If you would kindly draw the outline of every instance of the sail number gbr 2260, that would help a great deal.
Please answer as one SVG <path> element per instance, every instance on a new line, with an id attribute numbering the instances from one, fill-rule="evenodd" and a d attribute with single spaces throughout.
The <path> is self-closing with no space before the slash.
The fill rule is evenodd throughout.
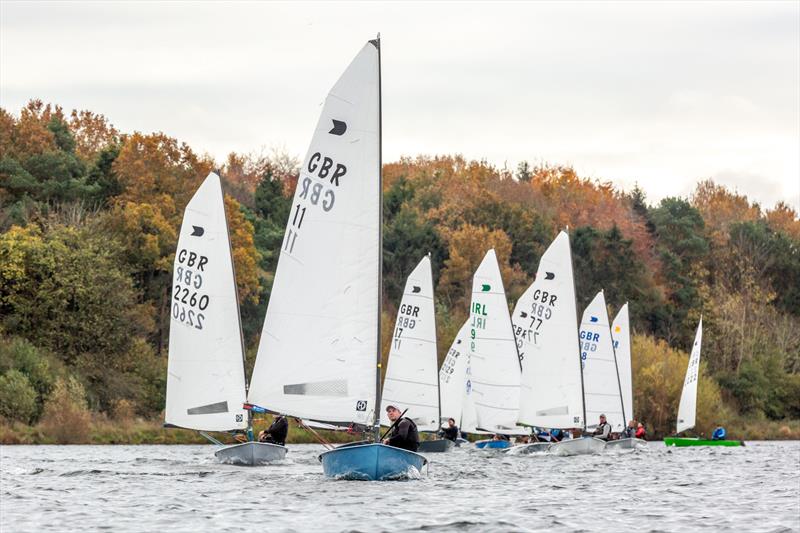
<path id="1" fill-rule="evenodd" d="M 209 296 L 199 291 L 203 285 L 203 278 L 204 268 L 208 263 L 208 258 L 185 249 L 181 249 L 177 256 L 179 266 L 176 267 L 172 298 L 172 318 L 196 329 L 203 330 L 205 318 L 203 313 L 209 305 Z"/>

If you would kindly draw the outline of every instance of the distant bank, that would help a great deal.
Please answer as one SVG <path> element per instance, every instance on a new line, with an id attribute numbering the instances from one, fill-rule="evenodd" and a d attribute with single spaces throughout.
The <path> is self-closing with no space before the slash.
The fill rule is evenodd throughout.
<path id="1" fill-rule="evenodd" d="M 10 422 L 0 419 L 0 444 L 126 444 L 207 444 L 207 440 L 194 431 L 162 428 L 160 420 L 129 419 L 125 420 L 114 420 L 99 416 L 92 419 L 86 426 L 65 424 L 59 428 L 26 425 L 18 422 Z M 759 440 L 800 440 L 800 420 L 778 421 L 756 420 L 741 420 L 727 426 L 729 437 L 748 441 Z M 292 444 L 307 443 L 316 443 L 319 441 L 308 431 L 299 427 L 292 421 L 287 441 Z M 361 435 L 342 432 L 323 431 L 319 434 L 329 442 L 345 442 L 359 440 Z M 266 420 L 258 420 L 255 424 L 255 432 L 259 431 L 268 425 Z M 218 439 L 222 435 L 226 442 L 233 442 L 233 438 L 222 434 L 214 434 Z M 661 436 L 652 438 L 660 440 Z"/>

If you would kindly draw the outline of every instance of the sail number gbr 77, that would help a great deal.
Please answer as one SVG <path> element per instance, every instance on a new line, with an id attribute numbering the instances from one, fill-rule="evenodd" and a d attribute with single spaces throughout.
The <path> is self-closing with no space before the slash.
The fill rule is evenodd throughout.
<path id="1" fill-rule="evenodd" d="M 203 313 L 209 305 L 209 296 L 199 291 L 203 286 L 203 275 L 204 269 L 208 264 L 208 258 L 183 248 L 177 254 L 178 265 L 175 270 L 175 281 L 172 300 L 172 314 L 173 318 L 191 327 L 202 330 L 204 326 L 205 317 Z"/>

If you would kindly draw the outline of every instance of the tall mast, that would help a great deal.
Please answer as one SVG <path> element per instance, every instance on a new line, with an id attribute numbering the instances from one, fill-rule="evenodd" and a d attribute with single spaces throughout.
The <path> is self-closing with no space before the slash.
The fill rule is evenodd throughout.
<path id="1" fill-rule="evenodd" d="M 435 369 L 436 369 L 435 374 L 437 389 L 437 395 L 438 401 L 437 405 L 438 409 L 438 425 L 437 434 L 441 427 L 442 423 L 441 410 L 441 383 L 439 377 L 438 352 L 438 343 L 436 343 L 436 349 L 435 351 L 437 355 Z M 436 327 L 435 304 L 435 297 L 434 299 L 433 305 L 434 311 L 432 318 L 433 322 L 434 340 L 436 340 Z M 432 265 L 430 262 L 431 256 L 431 252 L 428 251 L 429 265 L 431 272 L 431 281 L 433 284 L 432 273 Z"/>
<path id="2" fill-rule="evenodd" d="M 583 371 L 583 363 L 581 355 L 580 339 L 579 335 L 580 327 L 580 320 L 578 316 L 577 295 L 577 291 L 574 292 L 576 315 L 576 322 L 578 326 L 578 338 L 579 342 L 578 359 L 581 384 L 583 415 L 583 427 L 584 433 L 587 429 L 586 411 L 585 398 L 585 393 Z M 574 263 L 571 252 L 571 243 L 568 237 L 568 243 L 570 251 L 570 260 L 573 277 L 573 287 L 575 286 Z M 567 225 L 565 229 L 569 238 L 569 229 Z"/>
<path id="3" fill-rule="evenodd" d="M 381 376 L 382 361 L 381 346 L 381 323 L 382 301 L 382 222 L 383 218 L 382 199 L 382 104 L 381 81 L 381 61 L 380 32 L 375 40 L 369 41 L 376 47 L 378 54 L 378 167 L 379 196 L 378 241 L 379 245 L 378 278 L 377 336 L 375 394 L 375 401 L 373 421 L 373 430 L 375 442 L 379 441 L 380 435 Z"/>
<path id="4" fill-rule="evenodd" d="M 226 235 L 228 240 L 234 286 L 234 290 L 237 312 L 236 314 L 239 328 L 241 349 L 242 353 L 243 369 L 245 389 L 245 398 L 249 393 L 249 383 L 246 371 L 246 355 L 242 324 L 241 318 L 240 305 L 238 293 L 238 287 L 236 283 L 236 277 L 235 264 L 227 216 L 227 211 L 225 204 L 224 192 L 222 186 L 221 172 L 217 171 L 220 181 L 220 189 L 222 197 L 223 212 L 223 216 L 225 223 Z M 247 412 L 248 419 L 247 434 L 249 440 L 253 440 L 252 425 L 252 411 L 248 409 Z"/>
<path id="5" fill-rule="evenodd" d="M 616 349 L 614 345 L 613 333 L 612 324 L 610 324 L 610 328 L 612 351 L 614 358 L 616 373 L 618 381 L 619 392 L 620 394 L 620 399 L 623 417 L 623 429 L 627 427 L 628 422 L 627 418 L 621 385 L 621 381 L 616 353 Z"/>

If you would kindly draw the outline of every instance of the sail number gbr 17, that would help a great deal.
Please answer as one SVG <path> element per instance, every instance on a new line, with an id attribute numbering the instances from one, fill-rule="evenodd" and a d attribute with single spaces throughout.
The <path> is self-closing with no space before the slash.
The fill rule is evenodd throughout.
<path id="1" fill-rule="evenodd" d="M 203 285 L 202 273 L 208 262 L 208 258 L 183 248 L 178 253 L 178 265 L 175 271 L 176 276 L 172 299 L 173 303 L 172 310 L 173 318 L 191 327 L 202 330 L 204 325 L 205 316 L 202 312 L 206 310 L 209 304 L 209 295 L 199 292 Z"/>

